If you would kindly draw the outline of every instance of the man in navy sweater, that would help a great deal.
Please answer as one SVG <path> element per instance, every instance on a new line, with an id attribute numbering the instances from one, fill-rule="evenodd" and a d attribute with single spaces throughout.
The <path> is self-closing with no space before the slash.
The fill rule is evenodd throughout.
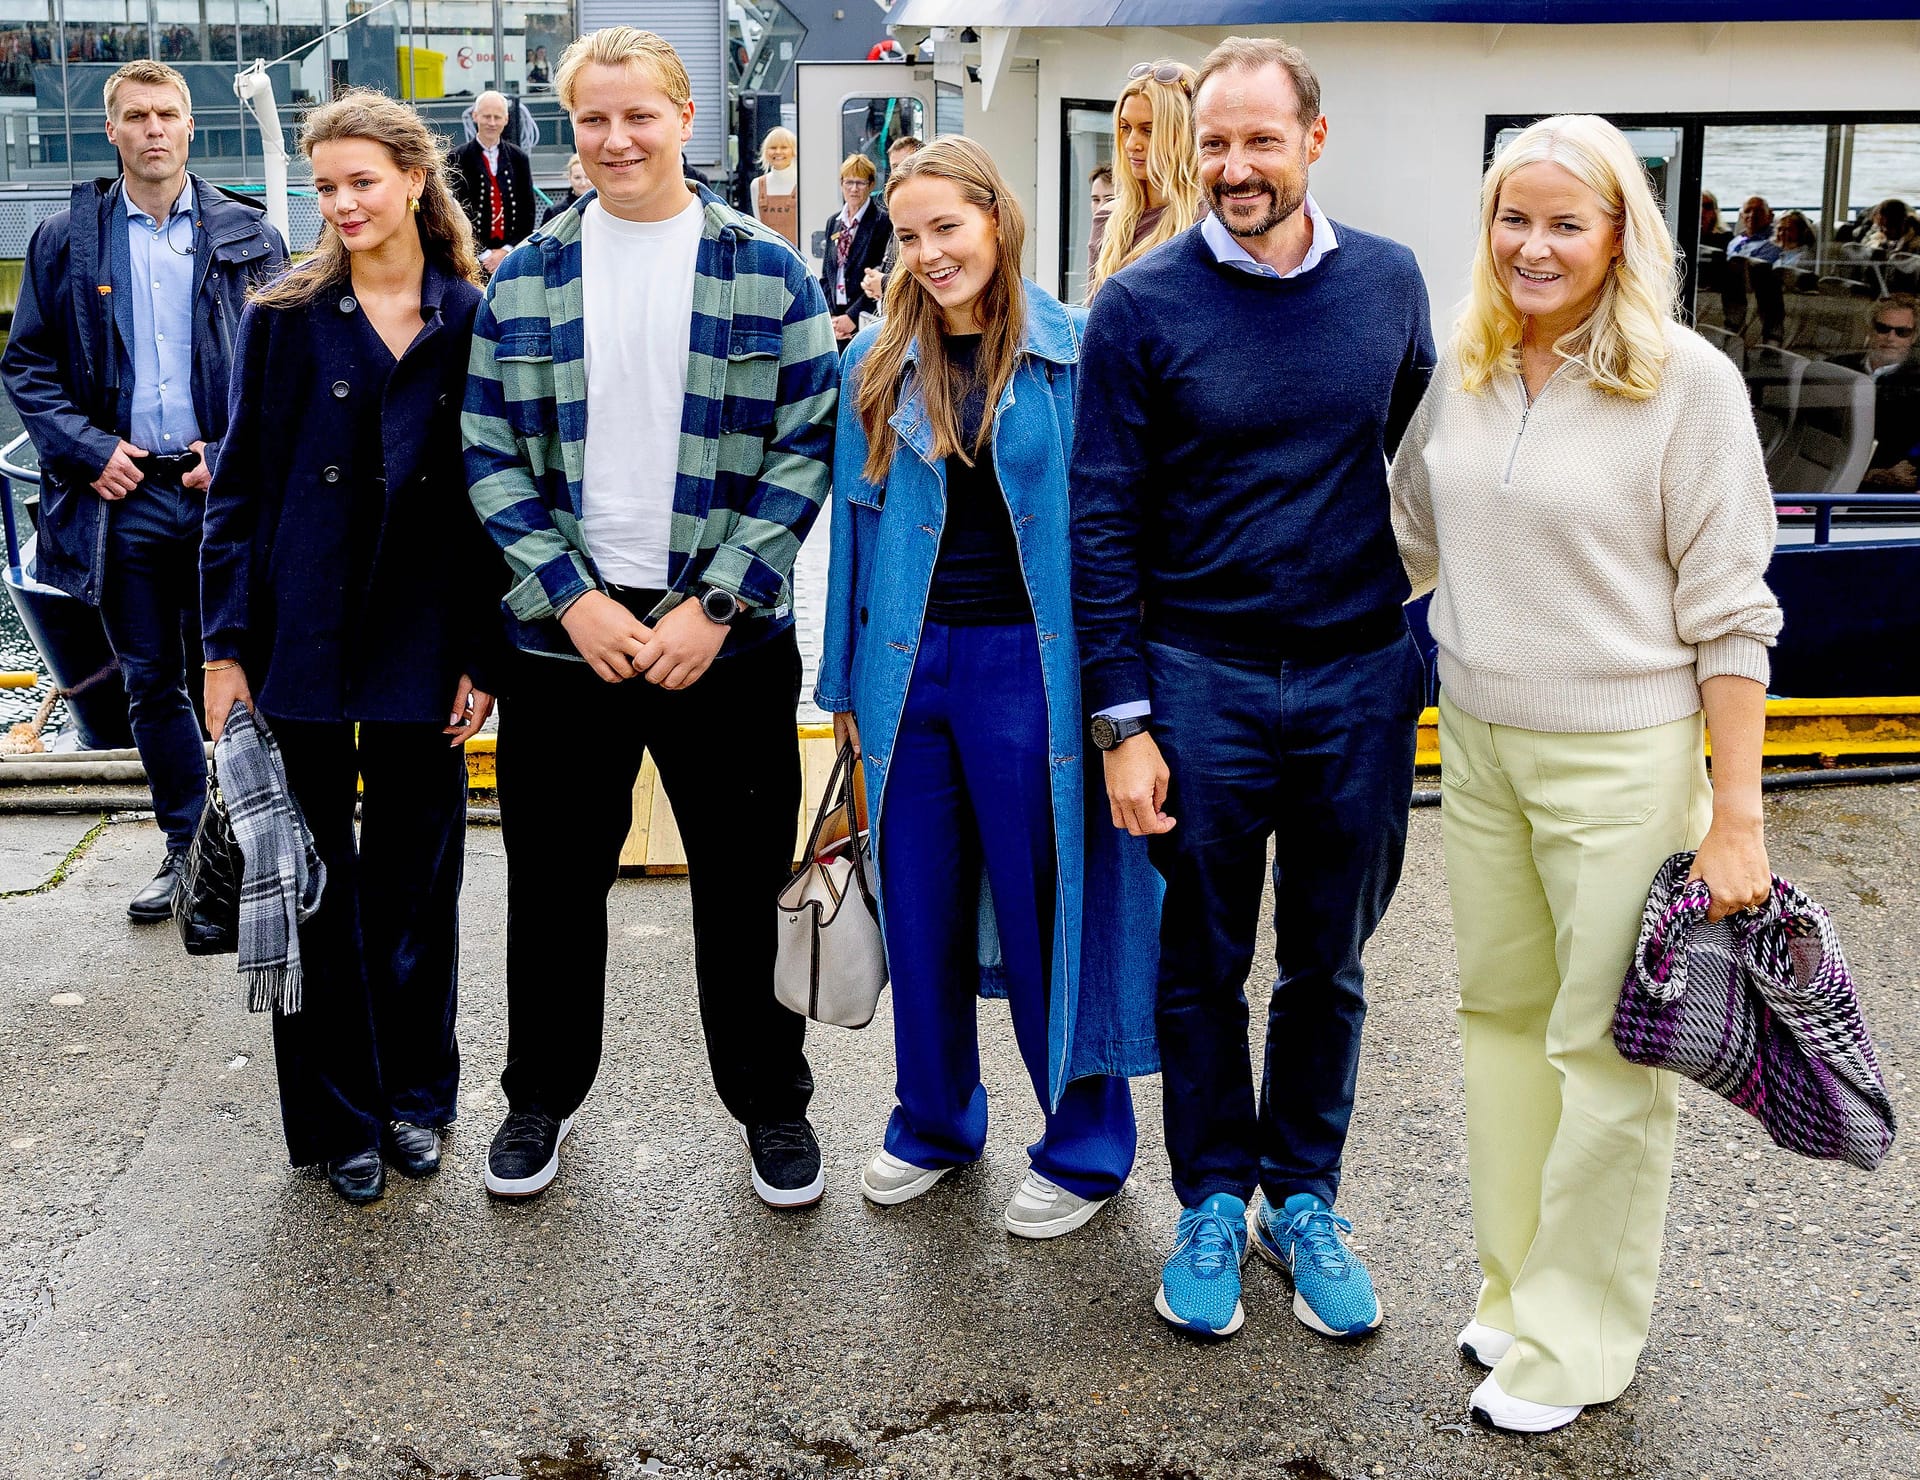
<path id="1" fill-rule="evenodd" d="M 1423 669 L 1401 609 L 1409 593 L 1390 526 L 1385 462 L 1422 395 L 1434 361 L 1427 297 L 1411 251 L 1328 219 L 1307 193 L 1307 171 L 1326 141 L 1317 79 L 1303 54 L 1277 41 L 1233 38 L 1209 55 L 1195 82 L 1195 129 L 1213 214 L 1106 283 L 1087 328 L 1072 470 L 1074 597 L 1093 742 L 1102 749 L 1113 824 L 1147 837 L 1166 884 L 1158 997 L 1166 1138 L 1182 1214 L 1155 1306 L 1173 1325 L 1217 1336 L 1239 1329 L 1248 1201 L 1265 1192 L 1250 1236 L 1293 1279 L 1295 1316 L 1329 1337 L 1362 1337 L 1382 1319 L 1370 1276 L 1340 1236 L 1351 1227 L 1332 1211 L 1355 1086 L 1364 1002 L 1361 950 L 1391 900 L 1404 850 Z M 1258 1103 L 1250 1079 L 1247 996 L 1269 840 L 1275 843 L 1277 966 Z"/>

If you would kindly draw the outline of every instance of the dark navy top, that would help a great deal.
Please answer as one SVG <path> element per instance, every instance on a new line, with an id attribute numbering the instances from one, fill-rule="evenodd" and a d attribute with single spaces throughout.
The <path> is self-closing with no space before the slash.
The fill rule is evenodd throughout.
<path id="1" fill-rule="evenodd" d="M 1082 360 L 1070 481 L 1075 607 L 1088 712 L 1150 698 L 1143 658 L 1144 640 L 1252 664 L 1369 651 L 1405 631 L 1401 606 L 1410 593 L 1391 527 L 1385 463 L 1423 395 L 1435 358 L 1426 292 L 1413 252 L 1398 243 L 1336 222 L 1339 245 L 1308 273 L 1279 280 L 1220 263 L 1196 225 L 1109 279 L 1092 304 Z"/>
<path id="2" fill-rule="evenodd" d="M 950 455 L 945 462 L 946 517 L 929 593 L 926 620 L 952 626 L 1032 624 L 1033 618 L 1008 504 L 997 476 L 991 438 L 970 466 L 958 455 Z M 962 443 L 970 449 L 986 416 L 986 386 L 977 369 L 981 335 L 947 335 L 943 341 L 953 372 L 964 389 L 958 410 Z"/>

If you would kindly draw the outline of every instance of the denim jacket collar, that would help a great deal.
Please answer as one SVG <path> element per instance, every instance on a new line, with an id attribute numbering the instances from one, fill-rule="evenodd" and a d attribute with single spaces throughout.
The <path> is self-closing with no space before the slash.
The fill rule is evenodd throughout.
<path id="1" fill-rule="evenodd" d="M 1080 356 L 1080 336 L 1069 312 L 1054 297 L 1022 278 L 1028 310 L 1023 355 L 1060 367 L 1076 365 Z M 932 458 L 933 434 L 916 374 L 908 379 L 890 423 L 903 442 L 944 481 L 944 466 L 935 466 Z M 1010 380 L 993 412 L 995 422 L 1015 401 L 1015 384 Z M 916 337 L 908 346 L 907 363 L 917 371 L 921 341 Z"/>
<path id="2" fill-rule="evenodd" d="M 1027 309 L 1026 334 L 1021 353 L 1063 366 L 1077 363 L 1080 356 L 1080 340 L 1070 315 L 1057 299 L 1023 278 Z M 917 365 L 920 353 L 920 342 L 918 336 L 908 345 L 907 358 L 908 365 Z"/>

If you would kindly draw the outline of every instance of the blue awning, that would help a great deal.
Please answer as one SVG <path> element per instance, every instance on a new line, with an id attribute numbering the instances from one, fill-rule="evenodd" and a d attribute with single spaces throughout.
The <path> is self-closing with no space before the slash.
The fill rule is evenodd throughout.
<path id="1" fill-rule="evenodd" d="M 1134 26 L 1221 26 L 1271 24 L 1392 22 L 1496 24 L 1619 24 L 1725 22 L 1916 20 L 1916 0 L 898 0 L 888 19 L 894 25 L 1061 27 Z"/>

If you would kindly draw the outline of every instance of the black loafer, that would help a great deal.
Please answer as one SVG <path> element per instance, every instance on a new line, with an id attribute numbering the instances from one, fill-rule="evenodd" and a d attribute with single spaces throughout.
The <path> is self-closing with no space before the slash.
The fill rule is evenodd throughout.
<path id="1" fill-rule="evenodd" d="M 395 1168 L 411 1178 L 429 1177 L 439 1170 L 441 1162 L 441 1137 L 438 1129 L 400 1120 L 389 1122 L 386 1131 L 386 1151 Z"/>
<path id="2" fill-rule="evenodd" d="M 328 1180 L 339 1195 L 350 1204 L 363 1204 L 373 1202 L 383 1195 L 385 1184 L 385 1167 L 379 1151 L 376 1147 L 326 1164 Z"/>
<path id="3" fill-rule="evenodd" d="M 144 922 L 166 921 L 173 917 L 177 887 L 184 872 L 185 850 L 170 851 L 151 882 L 140 891 L 128 905 L 128 914 L 132 919 Z"/>

